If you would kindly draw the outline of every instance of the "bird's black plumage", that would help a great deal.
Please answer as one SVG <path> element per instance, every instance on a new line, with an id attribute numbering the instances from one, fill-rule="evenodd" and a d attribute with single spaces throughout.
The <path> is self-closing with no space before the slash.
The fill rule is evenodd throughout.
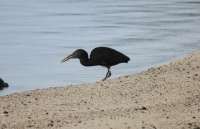
<path id="1" fill-rule="evenodd" d="M 102 62 L 100 63 L 104 62 L 103 64 L 100 64 L 104 66 L 104 63 L 108 66 L 112 66 L 116 65 L 120 63 L 126 63 L 130 60 L 129 57 L 128 57 L 125 55 L 111 48 L 105 47 L 98 47 L 94 49 L 93 49 L 90 55 L 90 59 L 93 60 L 98 60 Z"/>
<path id="2" fill-rule="evenodd" d="M 127 62 L 131 59 L 130 58 L 123 54 L 111 48 L 105 47 L 99 47 L 95 48 L 91 51 L 90 58 L 88 58 L 88 55 L 86 51 L 82 49 L 79 49 L 74 52 L 70 55 L 62 60 L 61 63 L 62 63 L 72 58 L 79 58 L 81 64 L 85 66 L 94 66 L 99 65 L 104 66 L 108 68 L 108 71 L 105 78 L 102 80 L 106 80 L 106 79 L 111 76 L 110 67 L 116 65 L 120 63 L 129 63 Z"/>

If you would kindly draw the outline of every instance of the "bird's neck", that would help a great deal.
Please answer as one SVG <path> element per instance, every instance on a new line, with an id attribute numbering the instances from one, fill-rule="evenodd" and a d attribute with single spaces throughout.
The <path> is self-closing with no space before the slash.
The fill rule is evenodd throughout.
<path id="1" fill-rule="evenodd" d="M 82 58 L 81 57 L 80 62 L 83 66 L 93 66 L 100 65 L 98 63 L 94 61 L 87 58 Z"/>

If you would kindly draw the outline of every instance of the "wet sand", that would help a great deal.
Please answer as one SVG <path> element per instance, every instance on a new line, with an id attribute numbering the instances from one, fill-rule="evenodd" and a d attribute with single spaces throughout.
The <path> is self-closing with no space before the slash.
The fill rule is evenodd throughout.
<path id="1" fill-rule="evenodd" d="M 120 129 L 124 128 L 129 129 L 177 129 L 185 129 L 189 128 L 196 129 L 200 128 L 200 50 L 190 55 L 177 61 L 155 68 L 150 68 L 143 72 L 136 74 L 109 80 L 92 83 L 51 88 L 35 90 L 8 95 L 0 97 L 0 128 L 12 128 L 17 129 L 28 128 L 32 129 L 39 128 L 60 128 L 64 129 L 68 128 L 87 129 Z"/>

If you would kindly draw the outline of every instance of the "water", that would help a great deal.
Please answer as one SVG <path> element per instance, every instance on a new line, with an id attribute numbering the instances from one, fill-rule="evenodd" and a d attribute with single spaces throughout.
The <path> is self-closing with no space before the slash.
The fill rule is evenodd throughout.
<path id="1" fill-rule="evenodd" d="M 99 81 L 105 76 L 107 69 L 100 67 L 102 66 L 88 67 L 81 66 L 78 60 L 73 59 L 60 65 L 61 60 L 70 54 L 75 50 L 81 48 L 89 52 L 94 48 L 100 46 L 105 46 L 113 48 L 121 52 L 130 57 L 131 61 L 127 64 L 121 64 L 111 68 L 112 74 L 111 78 L 132 74 L 143 71 L 150 67 L 158 66 L 183 57 L 191 53 L 200 48 L 200 2 L 188 0 L 170 0 L 166 1 L 154 0 L 129 0 L 125 1 L 117 0 L 96 0 L 98 1 L 86 0 L 82 1 L 76 0 L 36 0 L 32 1 L 20 0 L 0 0 L 0 62 L 0 77 L 11 86 L 1 91 L 0 95 L 4 95 L 16 92 L 25 91 L 35 89 L 84 83 Z"/>

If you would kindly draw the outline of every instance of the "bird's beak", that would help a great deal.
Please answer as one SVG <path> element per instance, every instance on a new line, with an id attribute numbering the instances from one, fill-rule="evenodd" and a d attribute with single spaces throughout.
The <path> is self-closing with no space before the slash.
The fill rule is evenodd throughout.
<path id="1" fill-rule="evenodd" d="M 63 63 L 68 60 L 74 57 L 75 55 L 76 54 L 72 54 L 62 60 L 61 63 Z"/>

